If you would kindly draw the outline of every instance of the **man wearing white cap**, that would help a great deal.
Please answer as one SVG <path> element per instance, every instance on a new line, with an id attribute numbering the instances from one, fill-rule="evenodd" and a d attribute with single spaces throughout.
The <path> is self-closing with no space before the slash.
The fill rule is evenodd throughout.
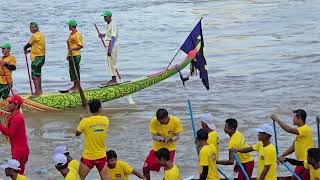
<path id="1" fill-rule="evenodd" d="M 69 168 L 72 168 L 78 172 L 79 171 L 79 167 L 80 163 L 76 160 L 71 157 L 69 152 L 66 146 L 57 146 L 55 149 L 55 154 L 63 154 L 67 157 L 68 165 Z"/>
<path id="2" fill-rule="evenodd" d="M 17 172 L 20 170 L 21 170 L 19 161 L 15 160 L 16 159 L 11 159 L 10 161 L 9 159 L 7 163 L 0 166 L 1 168 L 5 169 L 5 173 L 7 177 L 9 177 L 13 180 L 27 180 L 27 177 L 22 175 Z"/>
<path id="3" fill-rule="evenodd" d="M 208 144 L 212 144 L 216 147 L 217 153 L 216 158 L 218 161 L 219 157 L 219 135 L 217 131 L 216 130 L 216 126 L 215 126 L 213 117 L 210 112 L 206 114 L 201 114 L 199 118 L 201 120 L 201 124 L 202 128 L 208 131 L 208 138 L 207 142 Z"/>
<path id="4" fill-rule="evenodd" d="M 53 158 L 56 169 L 59 171 L 64 178 L 64 180 L 80 180 L 80 177 L 77 171 L 72 168 L 68 168 L 68 163 L 67 158 L 64 154 L 58 153 L 59 154 L 55 154 Z"/>
<path id="5" fill-rule="evenodd" d="M 266 179 L 271 180 L 275 180 L 277 179 L 276 170 L 277 163 L 276 162 L 277 160 L 276 149 L 272 143 L 270 142 L 271 138 L 274 133 L 272 127 L 268 124 L 263 124 L 256 129 L 258 133 L 258 138 L 259 142 L 251 147 L 244 148 L 242 149 L 238 149 L 236 150 L 237 152 L 246 153 L 253 151 L 257 151 L 258 153 L 258 169 L 257 167 L 258 172 L 257 179 L 260 180 Z"/>

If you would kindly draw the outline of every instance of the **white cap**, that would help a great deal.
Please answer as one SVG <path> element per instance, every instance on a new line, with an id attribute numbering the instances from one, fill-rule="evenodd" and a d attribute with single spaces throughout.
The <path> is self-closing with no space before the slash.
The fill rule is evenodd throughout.
<path id="1" fill-rule="evenodd" d="M 261 125 L 256 129 L 256 132 L 262 132 L 268 134 L 272 136 L 274 133 L 272 128 L 273 127 L 268 124 L 265 123 Z"/>
<path id="2" fill-rule="evenodd" d="M 19 161 L 15 160 L 16 159 L 11 159 L 10 161 L 9 159 L 7 163 L 0 166 L 0 167 L 4 169 L 9 168 L 11 168 L 15 170 L 22 170 L 18 167 L 20 167 L 20 165 Z"/>
<path id="3" fill-rule="evenodd" d="M 212 113 L 208 113 L 206 114 L 201 114 L 199 118 L 200 120 L 206 124 L 207 124 L 208 127 L 213 130 L 216 130 L 216 127 L 214 123 L 214 119 L 212 115 L 210 114 Z"/>
<path id="4" fill-rule="evenodd" d="M 67 153 L 69 152 L 66 146 L 57 146 L 55 149 L 55 154 L 60 154 L 58 153 L 62 154 Z"/>
<path id="5" fill-rule="evenodd" d="M 64 154 L 58 153 L 59 154 L 55 154 L 53 158 L 55 166 L 56 165 L 60 164 L 65 165 L 67 162 L 67 158 Z"/>

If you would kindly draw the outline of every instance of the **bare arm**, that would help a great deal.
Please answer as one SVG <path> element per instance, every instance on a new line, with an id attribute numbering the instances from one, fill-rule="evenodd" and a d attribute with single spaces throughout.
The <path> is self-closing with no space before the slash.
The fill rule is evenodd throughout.
<path id="1" fill-rule="evenodd" d="M 286 157 L 288 155 L 292 154 L 294 151 L 294 141 L 293 143 L 285 152 L 280 155 L 279 159 L 282 163 L 284 161 L 284 157 Z"/>
<path id="2" fill-rule="evenodd" d="M 133 174 L 140 178 L 141 179 L 146 179 L 138 170 L 134 169 L 133 168 L 132 174 Z"/>
<path id="3" fill-rule="evenodd" d="M 233 150 L 229 149 L 229 160 L 219 160 L 218 159 L 217 164 L 226 165 L 233 165 L 234 163 L 234 157 Z"/>
<path id="4" fill-rule="evenodd" d="M 248 153 L 254 151 L 253 148 L 254 147 L 249 147 L 245 148 L 236 150 L 237 152 L 244 153 Z"/>
<path id="5" fill-rule="evenodd" d="M 208 166 L 203 166 L 202 169 L 203 169 L 201 174 L 200 175 L 200 180 L 206 180 L 208 175 L 208 168 L 209 170 Z"/>
<path id="6" fill-rule="evenodd" d="M 272 165 L 265 165 L 263 170 L 260 176 L 259 180 L 261 180 L 265 179 L 265 177 L 267 174 L 271 166 Z"/>
<path id="7" fill-rule="evenodd" d="M 165 141 L 165 137 L 160 136 L 157 134 L 152 134 L 152 138 L 154 141 L 163 142 Z"/>
<path id="8" fill-rule="evenodd" d="M 276 115 L 272 114 L 270 118 L 278 123 L 281 128 L 287 132 L 293 134 L 299 135 L 298 129 L 296 128 L 291 127 L 278 118 Z"/>

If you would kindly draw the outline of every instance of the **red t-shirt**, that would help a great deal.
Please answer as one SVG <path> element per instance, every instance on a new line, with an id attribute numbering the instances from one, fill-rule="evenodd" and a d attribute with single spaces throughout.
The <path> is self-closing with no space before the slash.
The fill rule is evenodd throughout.
<path id="1" fill-rule="evenodd" d="M 11 147 L 11 152 L 12 156 L 25 154 L 29 154 L 29 150 L 27 138 L 26 133 L 26 128 L 24 118 L 21 112 L 19 111 L 10 115 L 8 118 L 8 124 L 6 127 L 1 124 L 0 125 L 0 130 L 4 135 L 8 136 L 10 141 Z"/>

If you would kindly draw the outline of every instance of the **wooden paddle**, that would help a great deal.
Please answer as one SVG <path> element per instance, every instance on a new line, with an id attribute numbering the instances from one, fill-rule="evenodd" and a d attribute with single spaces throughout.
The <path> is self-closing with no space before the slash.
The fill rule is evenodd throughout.
<path id="1" fill-rule="evenodd" d="M 28 74 L 29 82 L 30 87 L 31 95 L 33 95 L 33 89 L 31 81 L 31 77 L 29 67 L 28 58 L 26 53 L 25 52 L 25 57 L 27 69 Z"/>
<path id="2" fill-rule="evenodd" d="M 317 129 L 318 143 L 318 147 L 320 150 L 320 117 L 318 116 L 316 117 Z"/>
<path id="3" fill-rule="evenodd" d="M 86 109 L 87 105 L 87 100 L 81 86 L 78 74 L 76 70 L 76 68 L 74 60 L 72 55 L 72 51 L 68 48 L 70 48 L 69 43 L 67 40 L 68 49 L 69 49 L 70 58 L 69 62 L 71 59 L 72 68 L 76 77 L 76 78 L 75 82 L 76 81 L 78 86 L 79 92 L 80 95 L 83 108 L 84 109 Z"/>

